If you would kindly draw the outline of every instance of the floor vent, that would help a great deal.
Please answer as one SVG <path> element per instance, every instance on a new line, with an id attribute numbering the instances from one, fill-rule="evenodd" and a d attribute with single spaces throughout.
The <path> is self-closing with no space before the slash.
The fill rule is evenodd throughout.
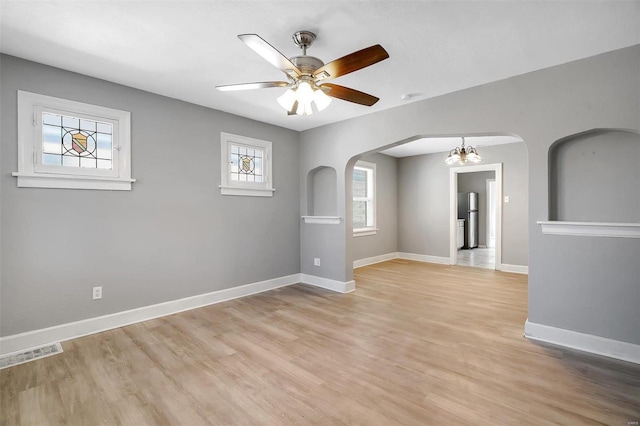
<path id="1" fill-rule="evenodd" d="M 13 353 L 1 356 L 0 357 L 0 369 L 6 368 L 43 358 L 63 352 L 63 350 L 59 342 L 40 347 L 34 348 L 21 352 Z"/>

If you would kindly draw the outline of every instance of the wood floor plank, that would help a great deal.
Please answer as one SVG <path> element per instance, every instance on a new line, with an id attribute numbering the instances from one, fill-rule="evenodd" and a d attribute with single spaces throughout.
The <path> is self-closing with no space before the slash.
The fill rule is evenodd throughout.
<path id="1" fill-rule="evenodd" d="M 357 292 L 342 295 L 310 286 L 296 285 L 140 323 L 63 343 L 64 353 L 0 371 L 0 425 L 89 425 L 98 424 L 163 425 L 183 424 L 250 425 L 387 425 L 515 424 L 532 425 L 627 425 L 640 420 L 640 366 L 533 342 L 521 337 L 527 314 L 527 276 L 479 269 L 394 260 L 356 269 Z"/>

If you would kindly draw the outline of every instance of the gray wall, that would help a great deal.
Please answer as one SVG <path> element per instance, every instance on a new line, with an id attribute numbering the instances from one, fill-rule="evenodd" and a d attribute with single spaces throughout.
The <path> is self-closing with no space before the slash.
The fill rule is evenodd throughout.
<path id="1" fill-rule="evenodd" d="M 3 231 L 0 252 L 3 264 L 1 275 L 1 335 L 9 335 L 301 272 L 299 261 L 299 133 L 8 56 L 2 56 L 0 69 L 2 106 L 1 155 L 1 225 Z M 132 118 L 132 173 L 136 181 L 131 192 L 19 188 L 11 175 L 17 168 L 16 93 L 18 89 L 130 111 Z M 220 183 L 220 131 L 273 141 L 274 198 L 221 196 L 218 187 Z M 91 301 L 91 287 L 103 285 L 103 300 Z M 80 219 L 89 225 L 74 225 Z"/>
<path id="2" fill-rule="evenodd" d="M 337 216 L 337 205 L 336 182 L 337 181 L 336 170 L 330 167 L 320 167 L 310 173 L 308 183 L 310 186 L 310 194 L 308 211 L 309 215 L 318 216 Z"/>
<path id="3" fill-rule="evenodd" d="M 449 167 L 444 162 L 447 153 L 438 153 L 425 155 L 401 158 L 398 165 L 399 175 L 398 181 L 399 193 L 399 251 L 448 258 L 450 254 Z M 510 203 L 503 203 L 502 254 L 502 263 L 513 265 L 528 265 L 528 181 L 527 150 L 524 142 L 484 147 L 480 150 L 484 164 L 503 163 L 503 195 L 510 195 Z M 470 174 L 458 174 L 461 179 Z M 494 172 L 484 172 L 490 175 Z"/>
<path id="4" fill-rule="evenodd" d="M 397 171 L 397 158 L 381 154 L 374 154 L 361 158 L 360 160 L 376 164 L 376 224 L 378 231 L 376 235 L 353 237 L 353 259 L 356 260 L 391 253 L 398 252 L 398 194 Z"/>
<path id="5" fill-rule="evenodd" d="M 640 134 L 617 132 L 596 132 L 580 136 L 556 143 L 550 151 L 550 220 L 640 223 Z"/>
<path id="6" fill-rule="evenodd" d="M 318 165 L 330 165 L 338 171 L 338 211 L 347 221 L 321 237 L 304 227 L 301 236 L 301 251 L 304 260 L 311 252 L 335 262 L 322 264 L 321 276 L 343 281 L 352 280 L 352 239 L 345 234 L 350 225 L 350 186 L 345 184 L 346 173 L 359 156 L 425 136 L 450 135 L 510 134 L 519 136 L 527 144 L 529 179 L 528 225 L 529 235 L 529 321 L 632 343 L 640 344 L 637 326 L 640 322 L 640 312 L 637 308 L 640 292 L 637 278 L 640 274 L 640 239 L 555 236 L 542 234 L 537 221 L 549 219 L 549 179 L 548 152 L 555 141 L 596 128 L 640 129 L 640 44 L 631 47 L 465 90 L 309 130 L 301 133 L 301 178 Z M 514 259 L 504 258 L 505 263 L 517 263 L 522 254 L 514 254 Z M 302 273 L 310 270 L 307 261 L 302 261 Z M 306 203 L 306 187 L 299 200 Z M 506 187 L 505 194 L 514 195 Z"/>
<path id="7" fill-rule="evenodd" d="M 478 243 L 482 246 L 486 246 L 487 220 L 488 213 L 487 194 L 487 180 L 495 180 L 495 172 L 490 172 L 480 172 L 464 173 L 458 174 L 458 193 L 474 192 L 478 193 L 478 225 L 479 234 Z M 526 213 L 527 211 L 526 204 L 523 209 L 525 215 L 522 219 L 522 228 L 526 237 L 527 226 Z M 525 176 L 524 184 L 522 190 L 522 199 L 526 199 L 526 193 L 527 189 L 526 182 L 526 168 L 522 171 Z M 522 158 L 522 162 L 526 167 L 526 152 Z M 524 248 L 527 246 L 526 238 L 522 243 Z"/>

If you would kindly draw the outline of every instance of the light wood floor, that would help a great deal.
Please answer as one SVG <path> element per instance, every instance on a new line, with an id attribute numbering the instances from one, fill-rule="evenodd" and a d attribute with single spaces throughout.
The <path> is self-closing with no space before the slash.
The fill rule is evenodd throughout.
<path id="1" fill-rule="evenodd" d="M 437 425 L 592 424 L 627 425 L 640 420 L 640 366 L 538 345 L 522 337 L 527 311 L 526 276 L 478 269 L 395 260 L 356 270 L 357 292 L 344 295 L 302 285 L 297 285 L 62 343 L 65 353 L 0 371 L 0 424 L 56 424 L 89 425 L 97 424 L 272 425 L 286 424 Z"/>

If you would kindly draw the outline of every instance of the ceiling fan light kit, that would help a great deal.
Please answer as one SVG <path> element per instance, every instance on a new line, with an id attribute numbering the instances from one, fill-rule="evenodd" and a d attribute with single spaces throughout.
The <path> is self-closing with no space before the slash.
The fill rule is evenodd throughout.
<path id="1" fill-rule="evenodd" d="M 287 75 L 289 81 L 278 81 L 236 84 L 216 86 L 219 91 L 234 91 L 276 87 L 288 87 L 287 91 L 277 98 L 278 103 L 287 111 L 288 115 L 312 115 L 314 106 L 317 111 L 323 111 L 331 102 L 335 98 L 372 107 L 380 98 L 346 87 L 325 82 L 327 81 L 372 65 L 389 57 L 388 53 L 379 45 L 375 45 L 350 54 L 326 64 L 322 60 L 306 54 L 307 49 L 311 46 L 317 36 L 309 31 L 297 31 L 292 37 L 295 44 L 302 49 L 303 54 L 289 59 L 256 34 L 242 34 L 237 37 L 253 50 Z"/>
<path id="2" fill-rule="evenodd" d="M 472 146 L 465 147 L 465 141 L 463 136 L 462 138 L 462 145 L 450 151 L 448 156 L 445 160 L 446 164 L 449 165 L 457 164 L 462 165 L 471 163 L 472 164 L 478 163 L 482 161 L 482 157 L 478 153 L 476 148 Z"/>

